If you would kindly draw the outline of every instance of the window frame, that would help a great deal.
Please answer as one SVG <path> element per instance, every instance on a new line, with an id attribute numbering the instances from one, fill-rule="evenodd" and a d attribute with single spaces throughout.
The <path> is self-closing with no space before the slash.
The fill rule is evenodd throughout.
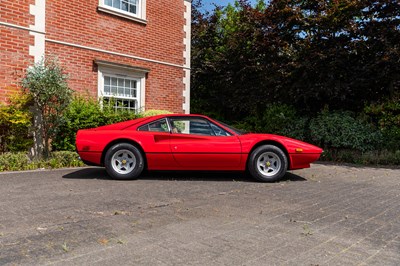
<path id="1" fill-rule="evenodd" d="M 135 21 L 140 23 L 147 24 L 146 15 L 146 0 L 138 0 L 138 5 L 136 15 L 135 13 L 131 13 L 127 11 L 104 4 L 106 0 L 99 0 L 98 9 L 100 11 L 118 16 Z"/>
<path id="2" fill-rule="evenodd" d="M 167 133 L 171 133 L 171 129 L 170 124 L 167 118 L 163 118 L 153 121 L 147 123 L 138 127 L 137 130 L 137 131 L 144 132 L 148 132 Z M 167 127 L 167 131 L 164 131 L 150 130 L 150 125 L 156 123 L 162 123 L 164 122 L 164 120 Z M 147 130 L 144 130 L 142 129 L 146 127 L 147 127 Z"/>
<path id="3" fill-rule="evenodd" d="M 204 134 L 196 133 L 190 133 L 178 132 L 172 132 L 172 130 L 171 131 L 171 134 L 178 134 L 199 136 L 216 137 L 229 137 L 234 136 L 233 134 L 222 127 L 203 117 L 182 117 L 176 116 L 178 117 L 168 117 L 168 121 L 170 128 L 172 129 L 172 123 L 175 120 L 179 120 L 176 122 L 181 122 L 185 123 L 189 122 L 195 122 L 195 120 L 199 120 L 204 121 L 206 125 L 207 124 L 210 129 L 210 131 L 215 134 L 213 135 Z M 224 132 L 228 134 L 226 135 L 217 135 L 215 131 L 212 126 L 214 126 Z M 178 121 L 180 120 L 187 120 L 185 121 Z"/>
<path id="4" fill-rule="evenodd" d="M 106 98 L 118 100 L 136 100 L 135 113 L 137 113 L 143 110 L 145 106 L 144 107 L 145 101 L 145 73 L 135 72 L 132 68 L 132 70 L 121 67 L 116 67 L 118 66 L 113 67 L 101 65 L 98 65 L 98 98 L 102 100 Z M 105 76 L 116 77 L 133 80 L 137 81 L 136 82 L 136 97 L 106 95 L 104 92 L 105 80 Z M 120 108 L 121 110 L 125 108 Z M 117 111 L 119 108 L 116 108 Z"/>

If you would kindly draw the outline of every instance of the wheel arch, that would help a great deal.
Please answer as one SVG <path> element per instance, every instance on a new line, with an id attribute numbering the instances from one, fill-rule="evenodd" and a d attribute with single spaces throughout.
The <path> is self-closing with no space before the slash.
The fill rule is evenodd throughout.
<path id="1" fill-rule="evenodd" d="M 107 152 L 112 146 L 117 144 L 124 143 L 130 144 L 134 146 L 139 149 L 140 152 L 142 153 L 144 161 L 144 169 L 147 169 L 147 160 L 146 155 L 141 145 L 137 142 L 131 139 L 123 138 L 122 139 L 118 139 L 114 140 L 107 144 L 105 148 L 103 150 L 101 157 L 101 166 L 105 166 L 104 165 L 105 156 Z"/>
<path id="2" fill-rule="evenodd" d="M 266 145 L 273 145 L 281 149 L 284 153 L 287 158 L 288 166 L 287 170 L 289 170 L 291 166 L 291 162 L 289 154 L 285 146 L 281 143 L 277 141 L 273 140 L 263 140 L 265 141 L 261 141 L 255 144 L 250 151 L 246 161 L 246 169 L 248 169 L 248 164 L 250 157 L 251 153 L 256 149 L 261 146 Z"/>

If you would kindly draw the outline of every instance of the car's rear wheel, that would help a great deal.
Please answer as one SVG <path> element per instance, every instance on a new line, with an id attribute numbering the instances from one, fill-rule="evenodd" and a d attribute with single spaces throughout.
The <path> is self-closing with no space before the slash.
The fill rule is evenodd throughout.
<path id="1" fill-rule="evenodd" d="M 279 147 L 272 145 L 264 145 L 255 149 L 250 155 L 248 162 L 248 169 L 251 175 L 256 179 L 263 182 L 271 182 L 276 181 L 282 178 L 286 173 L 288 166 L 288 160 L 285 154 Z"/>
<path id="2" fill-rule="evenodd" d="M 144 168 L 144 161 L 143 156 L 140 150 L 136 147 L 130 144 L 126 143 L 120 143 L 114 145 L 106 152 L 104 164 L 107 172 L 113 179 L 122 180 L 136 179 L 142 172 Z"/>

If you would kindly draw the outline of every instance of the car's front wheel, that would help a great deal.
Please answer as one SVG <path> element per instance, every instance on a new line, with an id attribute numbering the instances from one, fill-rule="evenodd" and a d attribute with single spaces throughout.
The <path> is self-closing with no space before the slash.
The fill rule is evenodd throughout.
<path id="1" fill-rule="evenodd" d="M 144 161 L 143 156 L 140 150 L 136 147 L 130 144 L 126 143 L 120 143 L 114 145 L 106 152 L 104 164 L 107 172 L 113 179 L 122 180 L 136 179 L 142 172 L 144 168 Z"/>
<path id="2" fill-rule="evenodd" d="M 254 150 L 250 155 L 248 162 L 248 169 L 251 175 L 256 179 L 263 182 L 271 182 L 276 181 L 282 178 L 286 173 L 288 166 L 288 160 L 285 154 L 279 147 L 272 145 L 262 145 Z"/>

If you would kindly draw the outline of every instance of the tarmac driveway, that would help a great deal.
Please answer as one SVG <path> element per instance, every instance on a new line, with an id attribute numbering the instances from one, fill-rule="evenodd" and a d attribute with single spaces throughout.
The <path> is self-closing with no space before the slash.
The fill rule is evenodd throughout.
<path id="1" fill-rule="evenodd" d="M 238 174 L 176 174 L 168 173 L 150 174 L 136 181 L 110 181 L 102 168 L 87 168 L 47 171 L 37 171 L 0 174 L 0 265 L 208 265 L 400 265 L 400 170 L 350 167 L 314 164 L 311 169 L 295 171 L 280 182 L 267 184 L 254 182 Z"/>

